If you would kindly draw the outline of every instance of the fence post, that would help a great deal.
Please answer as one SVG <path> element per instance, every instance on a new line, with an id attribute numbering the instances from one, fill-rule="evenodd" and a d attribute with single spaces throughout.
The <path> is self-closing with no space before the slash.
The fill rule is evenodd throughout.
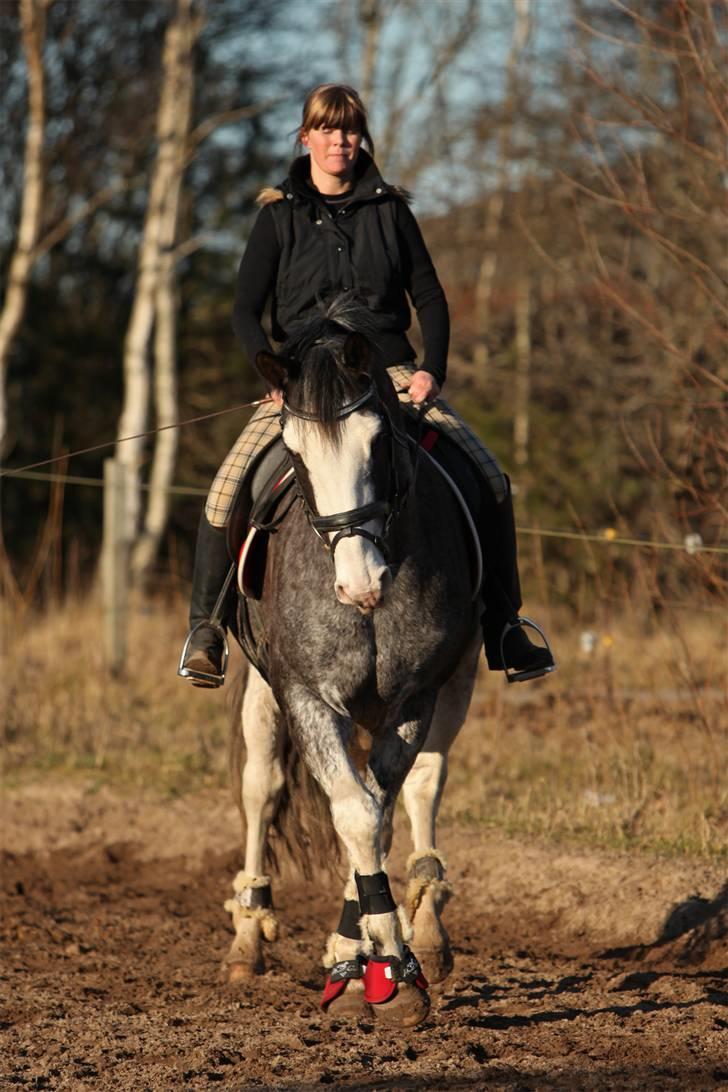
<path id="1" fill-rule="evenodd" d="M 126 532 L 127 517 L 126 513 L 127 467 L 114 457 L 104 460 L 104 486 L 102 571 L 104 618 L 104 646 L 106 665 L 114 675 L 121 673 L 125 666 L 127 646 L 127 609 L 129 574 L 129 544 Z"/>

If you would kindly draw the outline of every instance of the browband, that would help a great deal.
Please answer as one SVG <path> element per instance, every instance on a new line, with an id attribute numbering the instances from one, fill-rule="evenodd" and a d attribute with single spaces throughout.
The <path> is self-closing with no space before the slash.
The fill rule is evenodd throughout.
<path id="1" fill-rule="evenodd" d="M 335 416 L 337 420 L 348 416 L 376 395 L 376 389 L 373 382 L 370 382 L 370 386 L 361 396 L 349 403 L 347 403 L 340 407 Z M 321 419 L 318 415 L 312 414 L 297 408 L 294 409 L 286 400 L 284 395 L 283 403 L 284 409 L 294 417 L 307 421 L 320 423 Z"/>

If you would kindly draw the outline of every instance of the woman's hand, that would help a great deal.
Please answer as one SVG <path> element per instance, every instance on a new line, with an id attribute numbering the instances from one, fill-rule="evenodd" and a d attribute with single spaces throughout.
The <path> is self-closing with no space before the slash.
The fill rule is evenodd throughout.
<path id="1" fill-rule="evenodd" d="M 284 394 L 282 390 L 275 388 L 269 391 L 269 396 L 276 406 L 280 409 L 283 407 Z"/>
<path id="2" fill-rule="evenodd" d="M 421 404 L 422 402 L 434 400 L 440 394 L 440 386 L 434 378 L 429 372 L 422 370 L 418 370 L 413 375 L 409 385 L 408 390 L 412 403 L 417 404 Z"/>

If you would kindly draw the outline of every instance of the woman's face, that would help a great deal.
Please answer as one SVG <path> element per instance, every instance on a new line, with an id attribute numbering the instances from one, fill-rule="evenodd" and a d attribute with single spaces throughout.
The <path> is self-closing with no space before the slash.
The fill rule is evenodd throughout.
<path id="1" fill-rule="evenodd" d="M 310 150 L 312 162 L 312 176 L 315 183 L 318 170 L 324 175 L 344 181 L 351 179 L 362 141 L 362 132 L 328 128 L 313 128 L 301 133 L 301 143 Z"/>

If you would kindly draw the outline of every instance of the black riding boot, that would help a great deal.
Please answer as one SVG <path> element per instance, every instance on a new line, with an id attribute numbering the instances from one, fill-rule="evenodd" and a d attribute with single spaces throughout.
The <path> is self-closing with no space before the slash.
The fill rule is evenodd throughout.
<path id="1" fill-rule="evenodd" d="M 224 627 L 226 623 L 224 610 L 211 620 L 218 599 L 231 567 L 231 560 L 227 549 L 226 528 L 216 528 L 209 523 L 203 510 L 199 524 L 195 555 L 189 620 L 190 627 L 177 674 L 189 679 L 195 686 L 216 687 L 224 683 L 224 666 L 226 643 Z"/>
<path id="2" fill-rule="evenodd" d="M 490 670 L 506 670 L 511 681 L 525 681 L 555 670 L 556 664 L 549 648 L 532 644 L 526 632 L 526 623 L 517 616 L 522 604 L 517 558 L 517 543 L 510 483 L 508 479 L 508 494 L 499 504 L 494 498 L 482 505 L 478 521 L 478 528 L 484 564 L 483 596 L 486 608 L 481 620 L 483 629 L 485 653 Z"/>

